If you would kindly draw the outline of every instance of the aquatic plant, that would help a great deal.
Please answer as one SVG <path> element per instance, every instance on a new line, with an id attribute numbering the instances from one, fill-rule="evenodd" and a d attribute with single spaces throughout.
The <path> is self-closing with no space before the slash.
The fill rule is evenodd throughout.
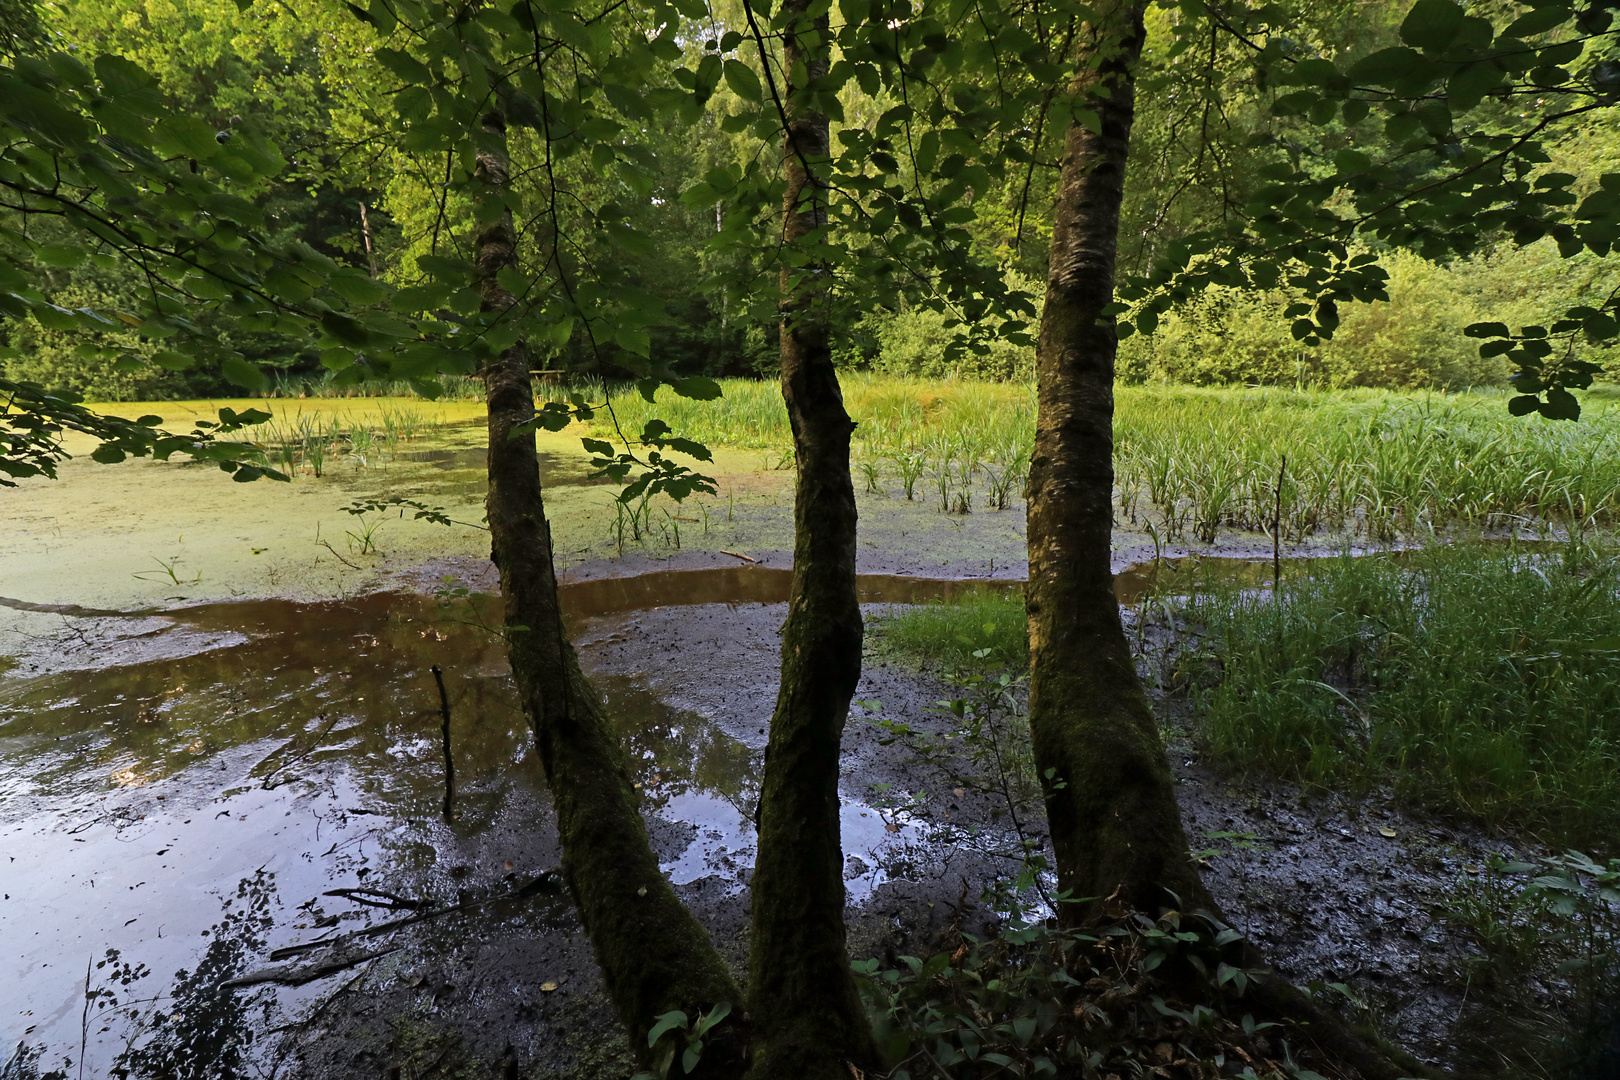
<path id="1" fill-rule="evenodd" d="M 1581 519 L 1605 526 L 1620 521 L 1620 413 L 1601 396 L 1591 397 L 1580 424 L 1511 418 L 1503 409 L 1501 395 L 1164 387 L 1119 387 L 1115 427 L 1116 494 L 1121 516 L 1138 525 L 1150 521 L 1165 539 L 1215 543 L 1224 529 L 1278 531 L 1289 541 L 1330 529 L 1383 541 L 1454 526 L 1566 526 Z M 971 509 L 975 490 L 992 509 L 1008 509 L 1023 482 L 1033 438 L 1034 394 L 1030 385 L 924 381 L 855 373 L 843 377 L 846 407 L 857 424 L 857 462 L 868 490 L 879 488 L 887 474 L 914 500 L 918 483 L 930 477 L 943 511 Z M 652 405 L 630 389 L 611 397 L 619 423 L 628 431 L 657 415 L 688 438 L 779 453 L 792 445 L 778 388 L 773 383 L 722 379 L 722 398 L 699 403 L 663 392 Z"/>

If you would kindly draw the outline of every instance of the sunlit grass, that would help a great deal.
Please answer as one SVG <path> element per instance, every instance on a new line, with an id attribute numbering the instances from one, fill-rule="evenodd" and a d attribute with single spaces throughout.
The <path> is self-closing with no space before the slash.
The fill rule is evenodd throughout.
<path id="1" fill-rule="evenodd" d="M 949 670 L 967 670 L 982 665 L 1022 668 L 1028 664 L 1027 621 L 1023 597 L 984 592 L 971 594 L 952 603 L 937 603 L 901 608 L 873 619 L 873 646 Z M 973 654 L 985 651 L 982 657 Z"/>
<path id="2" fill-rule="evenodd" d="M 1191 736 L 1218 760 L 1326 787 L 1359 790 L 1389 786 L 1434 809 L 1537 831 L 1552 843 L 1602 846 L 1620 843 L 1620 572 L 1609 550 L 1576 543 L 1535 549 L 1468 542 L 1394 557 L 1333 558 L 1295 563 L 1276 592 L 1205 578 L 1187 599 L 1160 598 L 1156 622 L 1169 612 L 1173 643 L 1164 655 L 1150 642 L 1147 663 L 1190 691 Z M 874 619 L 871 648 L 940 669 L 1023 668 L 1028 660 L 1023 598 L 985 595 L 959 603 L 907 607 Z"/>
<path id="3" fill-rule="evenodd" d="M 1509 416 L 1500 393 L 1462 394 L 1123 387 L 1118 389 L 1114 446 L 1119 519 L 1151 528 L 1167 539 L 1214 542 L 1224 529 L 1279 530 L 1290 540 L 1334 529 L 1379 540 L 1427 534 L 1459 523 L 1484 527 L 1587 522 L 1611 524 L 1620 516 L 1620 411 L 1608 395 L 1595 395 L 1579 424 Z M 842 379 L 847 409 L 856 421 L 855 452 L 864 487 L 959 512 L 1007 504 L 1021 495 L 1033 438 L 1035 392 L 1029 385 L 920 380 L 847 373 Z M 666 388 L 652 405 L 632 391 L 612 396 L 614 413 L 627 433 L 658 416 L 683 435 L 712 444 L 786 451 L 792 444 L 779 390 L 771 381 L 722 380 L 723 398 L 709 403 L 679 398 Z"/>

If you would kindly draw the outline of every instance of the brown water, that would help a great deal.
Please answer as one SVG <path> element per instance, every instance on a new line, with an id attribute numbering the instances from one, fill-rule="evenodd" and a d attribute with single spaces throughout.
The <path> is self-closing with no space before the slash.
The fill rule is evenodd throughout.
<path id="1" fill-rule="evenodd" d="M 660 571 L 620 577 L 601 578 L 562 584 L 561 601 L 567 617 L 578 618 L 660 607 L 718 603 L 785 603 L 789 598 L 792 574 L 789 569 L 747 565 L 729 567 Z M 1115 575 L 1115 594 L 1120 603 L 1128 606 L 1161 592 L 1173 593 L 1222 583 L 1256 587 L 1272 581 L 1273 566 L 1269 561 L 1220 557 L 1186 557 L 1155 560 L 1134 565 Z M 858 599 L 863 604 L 914 604 L 955 601 L 972 594 L 1021 595 L 1027 582 L 1012 578 L 932 578 L 883 574 L 862 574 L 857 577 Z M 1285 571 L 1311 561 L 1282 560 Z"/>
<path id="2" fill-rule="evenodd" d="M 45 1047 L 44 1067 L 76 1061 L 82 1036 L 90 1075 L 102 1075 L 114 1060 L 127 1027 L 113 1012 L 81 1029 L 86 989 L 112 989 L 111 970 L 96 967 L 110 947 L 155 973 L 154 984 L 201 963 L 218 978 L 240 973 L 272 950 L 393 917 L 397 913 L 321 898 L 331 889 L 380 886 L 443 905 L 457 902 L 473 884 L 495 892 L 533 881 L 555 865 L 544 783 L 506 666 L 497 599 L 474 597 L 443 603 L 415 594 L 374 594 L 350 600 L 308 603 L 277 599 L 196 605 L 155 616 L 78 612 L 54 651 L 12 668 L 0 685 L 0 974 L 0 1044 Z M 716 877 L 723 893 L 735 893 L 751 864 L 758 754 L 699 715 L 671 708 L 625 677 L 596 678 L 651 814 L 675 828 L 665 839 L 664 869 L 678 885 Z M 847 845 L 869 868 L 849 885 L 858 900 L 888 875 L 884 850 L 917 840 L 917 830 L 850 797 L 845 808 Z M 456 817 L 441 818 L 444 775 L 433 664 L 443 668 L 451 704 Z M 570 620 L 628 608 L 622 580 L 612 590 L 568 589 Z M 666 575 L 644 586 L 643 602 L 705 602 L 682 578 Z M 297 1009 L 305 990 L 281 990 L 272 1001 L 279 1010 Z M 546 909 L 513 912 L 546 933 Z M 250 897 L 260 913 L 251 927 L 238 916 Z"/>
<path id="3" fill-rule="evenodd" d="M 319 898 L 330 889 L 378 885 L 449 905 L 479 876 L 493 888 L 537 879 L 556 859 L 534 836 L 550 834 L 544 784 L 506 666 L 498 598 L 474 595 L 443 602 L 416 594 L 373 594 L 342 601 L 249 600 L 134 613 L 40 605 L 65 616 L 61 639 L 0 678 L 0 973 L 0 1038 L 49 1047 L 45 1065 L 76 1057 L 81 1036 L 95 1069 L 112 1062 L 122 1029 L 114 1020 L 80 1029 L 85 988 L 106 977 L 84 968 L 113 948 L 161 976 L 206 961 L 228 976 L 273 949 L 394 915 Z M 664 869 L 678 885 L 716 877 L 723 893 L 736 893 L 751 865 L 759 754 L 700 715 L 671 708 L 627 677 L 596 678 L 652 814 L 684 832 L 665 856 Z M 597 579 L 563 585 L 561 600 L 576 633 L 593 619 L 670 605 L 783 603 L 792 583 L 789 570 L 744 565 Z M 865 869 L 849 881 L 852 898 L 868 896 L 924 835 L 907 817 L 881 813 L 847 792 L 842 820 L 847 849 Z M 1272 568 L 1243 560 L 1167 560 L 1131 568 L 1115 579 L 1122 604 L 1216 580 L 1262 583 Z M 861 575 L 861 602 L 907 604 L 958 599 L 973 592 L 1017 595 L 1022 581 Z M 437 694 L 429 668 L 442 667 L 450 697 L 457 792 L 454 821 L 440 817 L 444 777 Z M 251 933 L 240 919 L 204 945 L 226 902 L 252 894 L 260 912 Z M 294 1008 L 302 991 L 281 991 L 277 1007 Z M 512 918 L 542 920 L 551 917 L 536 909 Z"/>

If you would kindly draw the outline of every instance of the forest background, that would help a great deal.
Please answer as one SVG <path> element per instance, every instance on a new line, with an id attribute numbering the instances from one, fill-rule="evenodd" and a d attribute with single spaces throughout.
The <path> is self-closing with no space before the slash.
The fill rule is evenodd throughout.
<path id="1" fill-rule="evenodd" d="M 157 77 L 174 113 L 199 119 L 224 136 L 245 123 L 281 149 L 290 167 L 252 193 L 280 234 L 384 279 L 409 278 L 415 259 L 442 244 L 470 245 L 471 221 L 444 217 L 418 156 L 376 140 L 378 107 L 399 80 L 369 59 L 369 29 L 339 5 L 303 0 L 239 7 L 231 0 L 112 0 L 23 7 L 6 0 L 5 24 L 15 39 L 83 53 L 124 55 Z M 1389 274 L 1389 300 L 1348 306 L 1334 338 L 1312 345 L 1297 341 L 1283 310 L 1298 299 L 1286 289 L 1208 288 L 1163 316 L 1155 333 L 1122 340 L 1117 373 L 1124 382 L 1455 390 L 1506 385 L 1510 366 L 1502 356 L 1484 359 L 1463 328 L 1478 322 L 1531 323 L 1572 302 L 1602 307 L 1614 283 L 1614 259 L 1586 252 L 1564 259 L 1551 237 L 1524 246 L 1499 235 L 1470 255 L 1441 264 L 1403 250 L 1376 251 Z M 623 193 L 619 227 L 585 226 L 581 268 L 655 297 L 646 358 L 620 367 L 616 345 L 588 340 L 582 328 L 557 349 L 548 367 L 614 380 L 651 368 L 680 376 L 771 376 L 779 362 L 775 323 L 744 312 L 715 281 L 747 275 L 750 254 L 707 243 L 722 228 L 726 206 L 681 198 L 717 167 L 757 168 L 760 145 L 743 124 L 726 122 L 748 105 L 724 82 L 696 125 L 668 132 L 655 120 L 623 141 L 632 144 L 645 191 Z M 1274 97 L 1247 58 L 1177 50 L 1173 8 L 1150 10 L 1139 107 L 1121 229 L 1121 274 L 1145 273 L 1167 246 L 1241 211 L 1269 163 L 1356 141 L 1338 121 L 1308 127 L 1273 113 Z M 218 360 L 183 363 L 131 331 L 88 343 L 80 328 L 54 330 L 28 319 L 0 321 L 0 374 L 101 400 L 179 399 L 240 392 L 242 366 L 228 379 Z M 1030 379 L 1035 350 L 997 336 L 981 354 L 946 348 L 965 331 L 904 287 L 889 306 L 845 307 L 833 316 L 840 367 L 934 378 Z M 1004 267 L 1008 285 L 1037 295 L 1044 278 L 1055 169 L 1010 169 L 996 185 L 974 196 L 974 255 Z M 1405 5 L 1357 0 L 1288 0 L 1301 51 L 1351 60 L 1397 42 Z M 258 392 L 297 395 L 332 381 L 315 346 L 277 333 L 246 334 L 206 310 L 198 314 L 203 334 L 269 374 Z M 128 309 L 142 284 L 131 263 L 88 260 L 47 270 L 44 293 L 62 309 Z M 1604 110 L 1563 128 L 1549 163 L 1585 191 L 1620 162 L 1620 137 Z M 894 103 L 851 80 L 843 89 L 846 128 L 868 127 Z M 1579 342 L 1584 358 L 1620 378 L 1620 349 Z M 624 185 L 612 171 L 575 179 L 585 187 Z M 588 174 L 593 164 L 576 158 L 562 167 Z M 32 226 L 48 246 L 54 222 Z"/>

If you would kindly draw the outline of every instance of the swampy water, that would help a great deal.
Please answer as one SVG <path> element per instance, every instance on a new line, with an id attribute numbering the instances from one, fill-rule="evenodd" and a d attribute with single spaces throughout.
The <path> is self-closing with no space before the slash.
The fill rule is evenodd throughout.
<path id="1" fill-rule="evenodd" d="M 101 961 L 109 948 L 164 975 L 190 966 L 239 882 L 272 881 L 278 900 L 257 952 L 320 936 L 322 926 L 304 910 L 329 891 L 388 880 L 390 893 L 452 906 L 470 875 L 468 841 L 545 825 L 543 783 L 497 635 L 498 607 L 472 599 L 446 605 L 414 594 L 375 594 L 349 600 L 308 603 L 268 600 L 201 605 L 88 631 L 120 638 L 118 666 L 69 651 L 39 675 L 15 669 L 0 691 L 0 763 L 5 865 L 0 931 L 9 975 L 0 988 L 6 1033 L 72 1055 L 81 1038 L 87 961 Z M 736 891 L 750 862 L 757 752 L 695 713 L 671 709 L 621 675 L 596 678 L 653 815 L 696 828 L 663 865 L 676 885 L 716 876 Z M 883 850 L 911 834 L 852 797 L 845 808 L 845 844 L 871 868 L 849 883 L 856 900 L 885 879 Z M 598 614 L 580 602 L 600 595 L 614 611 L 630 610 L 624 598 L 674 587 L 666 577 L 635 590 L 622 580 L 576 585 L 568 591 L 576 628 Z M 456 787 L 451 820 L 444 820 L 445 766 L 434 664 L 443 670 L 451 713 L 451 751 Z M 553 867 L 522 858 L 518 843 L 480 869 L 519 888 Z M 361 904 L 342 918 L 347 931 L 391 910 Z M 719 595 L 712 580 L 701 599 Z"/>
<path id="2" fill-rule="evenodd" d="M 548 797 L 506 666 L 484 535 L 472 524 L 441 530 L 394 515 L 374 549 L 356 541 L 345 503 L 386 494 L 424 499 L 473 524 L 482 492 L 475 427 L 465 423 L 426 438 L 383 468 L 346 468 L 286 485 L 232 485 L 198 468 L 67 466 L 62 481 L 9 495 L 0 601 L 0 1036 L 49 1068 L 99 1077 L 118 1065 L 160 1076 L 184 1060 L 278 1062 L 294 1029 L 300 1066 L 279 1075 L 381 1075 L 407 1051 L 375 1048 L 378 1030 L 400 1040 L 401 1020 L 455 1026 L 471 1057 L 584 1076 L 621 1045 L 560 882 Z M 733 960 L 745 928 L 754 805 L 791 564 L 789 477 L 736 454 L 717 463 L 723 497 L 673 510 L 658 530 L 627 538 L 574 446 L 561 439 L 542 448 L 570 628 L 644 792 L 649 837 L 666 871 Z M 909 795 L 942 787 L 862 721 L 850 723 L 842 797 L 853 950 L 869 956 L 940 921 L 1004 838 L 983 807 L 946 795 L 928 819 L 906 808 Z M 866 605 L 908 604 L 1022 589 L 1022 516 L 1018 509 L 960 517 L 863 493 L 860 595 Z M 1219 580 L 1262 586 L 1274 572 L 1262 537 L 1194 557 L 1123 536 L 1115 588 L 1122 604 Z M 908 719 L 924 716 L 943 689 L 918 673 L 873 663 L 856 694 Z M 1232 829 L 1230 799 L 1193 797 L 1186 810 L 1203 827 Z M 435 665 L 445 680 L 456 797 L 445 817 L 445 751 Z M 218 984 L 291 967 L 296 978 L 222 994 Z M 1302 911 L 1321 886 L 1295 872 Z M 1294 922 L 1282 921 L 1275 941 L 1286 950 Z M 346 1012 L 330 1002 L 358 984 Z M 1334 957 L 1361 948 L 1346 932 Z"/>
<path id="3" fill-rule="evenodd" d="M 215 979 L 236 975 L 251 958 L 399 917 L 401 903 L 450 907 L 465 901 L 474 878 L 491 897 L 535 887 L 554 866 L 554 852 L 524 834 L 548 829 L 544 783 L 506 665 L 498 599 L 474 594 L 441 598 L 392 591 L 327 602 L 264 599 L 183 606 L 159 613 L 70 608 L 74 633 L 20 665 L 0 685 L 0 851 L 6 859 L 0 929 L 9 977 L 0 983 L 0 1009 L 10 1037 L 48 1047 L 47 1060 L 73 1058 L 82 1039 L 90 1062 L 110 1062 L 128 1031 L 117 1011 L 86 1021 L 85 999 L 127 961 L 162 975 L 195 967 L 217 925 L 247 933 L 243 912 L 256 903 L 259 923 Z M 663 865 L 677 886 L 703 880 L 729 894 L 741 891 L 753 859 L 752 815 L 763 739 L 741 739 L 699 712 L 670 706 L 625 674 L 597 670 L 594 675 L 654 817 L 681 830 Z M 741 565 L 603 577 L 571 582 L 561 590 L 571 632 L 577 639 L 610 638 L 628 614 L 679 605 L 776 606 L 788 598 L 787 569 Z M 843 824 L 852 903 L 861 903 L 926 836 L 904 812 L 874 808 L 854 782 L 845 793 Z M 970 590 L 1018 591 L 1023 584 L 873 574 L 859 578 L 864 604 L 914 603 L 955 598 Z M 446 681 L 455 794 L 451 818 L 443 817 L 446 776 L 436 665 Z M 1168 563 L 1133 568 L 1118 577 L 1121 599 L 1129 603 L 1177 567 Z M 281 1007 L 294 1007 L 299 993 L 287 990 Z"/>

